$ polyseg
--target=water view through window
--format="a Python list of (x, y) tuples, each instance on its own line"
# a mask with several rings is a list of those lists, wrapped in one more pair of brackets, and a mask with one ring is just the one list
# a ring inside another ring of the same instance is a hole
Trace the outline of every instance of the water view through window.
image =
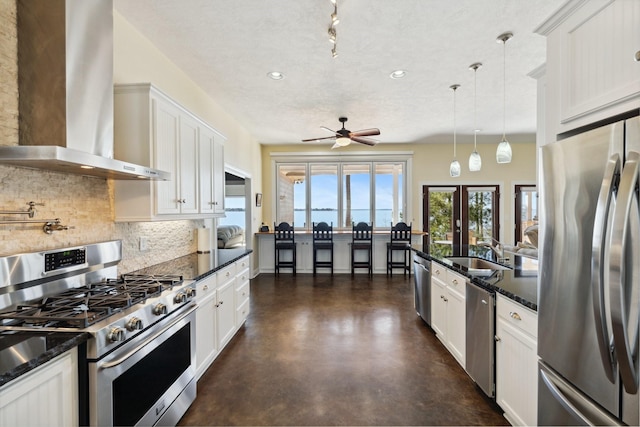
[(374, 227), (387, 228), (403, 219), (404, 215), (405, 174), (405, 162), (385, 163), (379, 162), (327, 163), (318, 162), (305, 164), (278, 164), (277, 189), (278, 198), (277, 211), (277, 222), (293, 222), (297, 228), (311, 228), (311, 222), (325, 222), (339, 228), (350, 228), (353, 223), (364, 222), (369, 223), (374, 222)]

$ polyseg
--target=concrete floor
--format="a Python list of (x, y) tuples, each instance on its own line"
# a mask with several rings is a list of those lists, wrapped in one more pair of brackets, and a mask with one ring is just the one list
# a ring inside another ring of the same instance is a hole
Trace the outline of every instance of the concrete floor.
[(412, 277), (375, 275), (373, 279), (365, 275), (333, 275), (262, 275), (251, 281), (251, 313), (245, 324), (198, 382), (198, 397), (178, 425), (508, 425), (499, 408), (484, 396), (413, 309)]

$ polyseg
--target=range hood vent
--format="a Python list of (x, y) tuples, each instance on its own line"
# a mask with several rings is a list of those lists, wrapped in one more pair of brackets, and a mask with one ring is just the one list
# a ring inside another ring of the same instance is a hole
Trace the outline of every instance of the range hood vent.
[(19, 113), (19, 146), (0, 146), (0, 163), (18, 166), (113, 179), (125, 179), (170, 180), (170, 173), (113, 159), (114, 148), (113, 113), (113, 0), (17, 0)]

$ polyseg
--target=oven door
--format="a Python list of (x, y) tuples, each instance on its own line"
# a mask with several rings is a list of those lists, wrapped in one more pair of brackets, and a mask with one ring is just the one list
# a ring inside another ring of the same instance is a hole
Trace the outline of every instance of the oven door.
[(195, 364), (195, 305), (157, 323), (101, 360), (89, 362), (89, 386), (90, 421), (93, 426), (175, 425), (196, 397)]

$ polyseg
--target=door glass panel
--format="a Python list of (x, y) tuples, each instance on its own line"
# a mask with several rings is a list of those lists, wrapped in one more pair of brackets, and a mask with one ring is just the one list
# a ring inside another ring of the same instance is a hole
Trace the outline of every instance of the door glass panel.
[(285, 222), (290, 224), (294, 223), (297, 228), (303, 227), (306, 222), (306, 164), (278, 164), (277, 185), (278, 190), (277, 197), (277, 206), (276, 223)]
[(454, 198), (456, 194), (455, 188), (438, 188), (430, 187), (428, 191), (428, 231), (430, 239), (429, 253), (435, 256), (449, 256), (454, 255), (453, 248), (456, 231), (455, 225), (457, 218), (454, 211)]
[(493, 244), (492, 239), (494, 236), (493, 211), (494, 201), (494, 191), (486, 189), (476, 189), (470, 188), (468, 191), (468, 222), (467, 226), (468, 232), (468, 244), (473, 245), (482, 242)]
[(341, 225), (346, 228), (351, 227), (352, 223), (364, 222), (371, 223), (371, 164), (344, 164), (342, 177), (343, 181), (342, 185), (343, 203), (343, 221)]
[(310, 168), (311, 172), (311, 223), (324, 222), (338, 226), (338, 166), (334, 164), (311, 164)]
[[(538, 224), (538, 195), (536, 187), (516, 185), (515, 188), (516, 204), (515, 245), (523, 245), (521, 244), (537, 246), (537, 232), (529, 228)], [(536, 275), (538, 266), (537, 260), (525, 257), (515, 256), (514, 263), (520, 267), (520, 271), (524, 274)]]

